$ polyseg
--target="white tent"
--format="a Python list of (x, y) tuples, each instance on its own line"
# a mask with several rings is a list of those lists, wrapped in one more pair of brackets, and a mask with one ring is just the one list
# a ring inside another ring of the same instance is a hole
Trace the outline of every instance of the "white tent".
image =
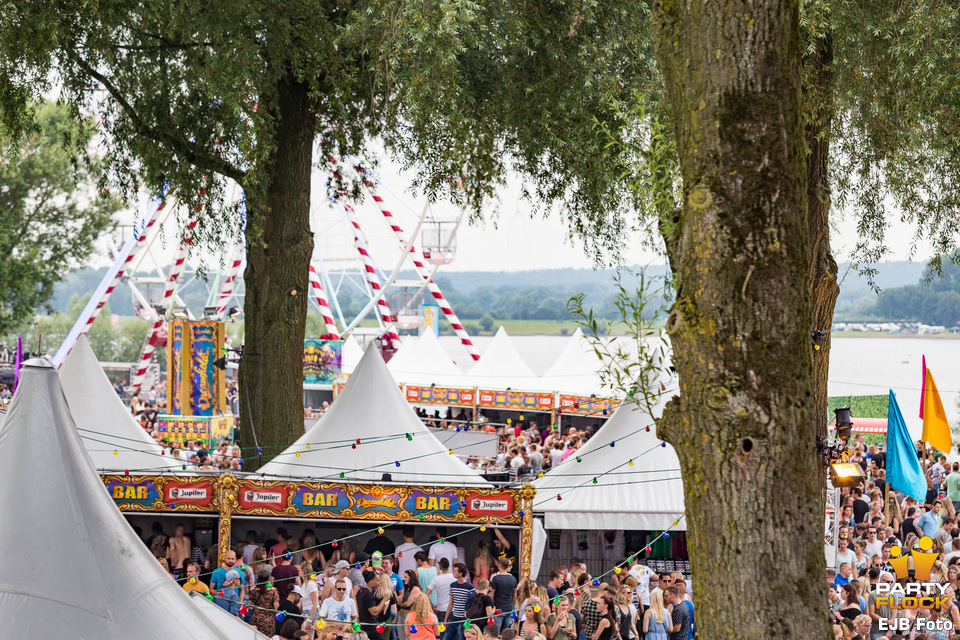
[(342, 343), (341, 362), (341, 367), (343, 372), (351, 375), (356, 368), (363, 355), (363, 349), (356, 340), (353, 335), (349, 335)]
[(598, 371), (603, 364), (593, 347), (578, 327), (555, 361), (542, 377), (542, 383), (545, 388), (563, 393), (568, 393), (586, 396), (594, 394), (598, 396), (609, 396), (611, 391), (603, 387)]
[(514, 346), (505, 329), (501, 326), (475, 366), (470, 369), (467, 376), (470, 385), (484, 388), (501, 389), (511, 388), (517, 390), (539, 390), (543, 388), (541, 379), (528, 366)]
[[(544, 526), (548, 529), (594, 529), (661, 530), (669, 528), (685, 530), (685, 520), (681, 518), (678, 527), (671, 526), (684, 512), (683, 486), (677, 454), (670, 445), (662, 446), (652, 419), (646, 410), (631, 402), (623, 404), (583, 447), (556, 468), (533, 482), (537, 492), (534, 503), (534, 511), (545, 515)], [(658, 415), (671, 393), (664, 393), (653, 410)]]
[(390, 361), (387, 366), (397, 382), (418, 385), (458, 386), (463, 384), (466, 380), (464, 375), (453, 362), (433, 333), (429, 331), (414, 342), (405, 344)]
[(238, 618), (233, 616), (217, 605), (210, 601), (199, 592), (194, 591), (189, 593), (192, 600), (201, 612), (205, 616), (220, 629), (224, 636), (234, 640), (269, 640), (269, 638)]
[(64, 632), (71, 638), (83, 640), (166, 640), (170, 638), (221, 639), (228, 638), (191, 603), (185, 591), (173, 581), (134, 533), (109, 496), (79, 438), (55, 369), (46, 360), (32, 359), (25, 362), (20, 383), (0, 436), (0, 556), (0, 617), (6, 630), (45, 627), (49, 636)]
[(61, 366), (59, 378), (73, 418), (83, 442), (96, 468), (101, 470), (158, 472), (166, 470), (181, 470), (180, 462), (162, 454), (162, 447), (152, 439), (133, 417), (116, 393), (95, 356), (86, 337), (81, 336)]
[(433, 435), (416, 415), (390, 374), (379, 352), (371, 345), (331, 406), (312, 428), (293, 444), (260, 469), (256, 473), (283, 478), (293, 477), (321, 480), (339, 479), (342, 472), (344, 480), (379, 482), (389, 473), (392, 482), (461, 486), (488, 486), (488, 482), (449, 453), (447, 447)]

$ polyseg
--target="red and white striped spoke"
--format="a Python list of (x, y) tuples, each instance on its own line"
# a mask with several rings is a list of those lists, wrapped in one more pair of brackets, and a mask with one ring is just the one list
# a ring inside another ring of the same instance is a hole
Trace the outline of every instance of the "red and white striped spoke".
[(159, 205), (150, 218), (124, 262), (106, 289), (101, 299), (88, 317), (80, 335), (85, 335), (108, 301), (110, 296), (132, 265), (143, 249), (150, 231), (159, 218), (166, 205), (165, 199)]
[[(417, 256), (423, 256), (410, 245), (411, 260), (420, 278), (426, 281), (428, 289), (444, 315), (460, 339), (461, 343), (473, 360), (479, 360), (480, 356), (470, 337), (437, 284), (432, 280), (429, 268)], [(399, 242), (401, 249), (407, 245), (407, 239), (402, 229), (393, 215), (387, 208), (383, 198), (378, 195), (373, 184), (365, 175), (362, 168), (355, 162), (354, 167)]]
[(218, 301), (217, 317), (222, 319), (226, 312), (228, 303), (233, 294), (237, 278), (239, 274), (243, 260), (244, 250), (242, 244), (237, 244), (232, 253), (230, 262), (227, 268), (227, 276), (223, 282), (219, 296)]
[(337, 340), (340, 339), (337, 327), (334, 320), (319, 277), (314, 266), (310, 264), (309, 273), (309, 278), (310, 286), (320, 308), (320, 311), (324, 321), (326, 330), (326, 337)]
[[(196, 220), (191, 220), (187, 226), (182, 240), (179, 246), (169, 269), (162, 298), (158, 305), (164, 311), (169, 309), (176, 288), (176, 284), (184, 270), (186, 258), (193, 241), (193, 233), (198, 223)], [(151, 360), (156, 350), (155, 341), (164, 325), (165, 317), (162, 312), (158, 310), (158, 316), (150, 330), (143, 345), (132, 385), (135, 391), (141, 387)]]

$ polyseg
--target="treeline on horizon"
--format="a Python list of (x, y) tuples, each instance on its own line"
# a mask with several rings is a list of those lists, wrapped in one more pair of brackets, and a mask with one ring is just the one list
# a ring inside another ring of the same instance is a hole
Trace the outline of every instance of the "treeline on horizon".
[(929, 325), (950, 327), (960, 325), (960, 267), (956, 262), (960, 257), (955, 253), (951, 258), (943, 260), (939, 275), (930, 263), (917, 284), (890, 288), (881, 292), (872, 308), (872, 312), (876, 319), (892, 322), (918, 322)]

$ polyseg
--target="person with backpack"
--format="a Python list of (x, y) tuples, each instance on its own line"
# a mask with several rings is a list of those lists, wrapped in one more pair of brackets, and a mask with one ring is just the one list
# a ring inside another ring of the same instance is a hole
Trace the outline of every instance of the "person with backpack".
[(470, 620), (473, 626), (478, 624), (481, 629), (486, 625), (489, 619), (493, 618), (496, 610), (493, 599), (490, 593), (490, 585), (489, 580), (481, 578), (476, 581), (476, 590), (467, 602), (466, 613), (466, 618)]

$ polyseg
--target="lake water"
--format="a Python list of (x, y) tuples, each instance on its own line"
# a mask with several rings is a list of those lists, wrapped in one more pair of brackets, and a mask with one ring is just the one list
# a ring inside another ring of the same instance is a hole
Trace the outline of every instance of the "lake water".
[[(956, 402), (960, 388), (960, 339), (891, 337), (838, 337), (833, 340), (829, 381), (829, 395), (886, 395), (891, 387), (896, 394), (902, 412), (911, 431), (918, 437), (920, 432), (919, 403), (922, 378), (921, 359), (924, 354), (934, 376), (950, 421), (954, 424), (960, 417)], [(515, 347), (535, 373), (542, 374), (549, 368), (570, 338), (562, 336), (519, 336), (511, 338)], [(471, 361), (455, 336), (442, 336), (439, 341), (462, 368)], [(472, 338), (481, 355), (493, 337), (483, 336)]]

